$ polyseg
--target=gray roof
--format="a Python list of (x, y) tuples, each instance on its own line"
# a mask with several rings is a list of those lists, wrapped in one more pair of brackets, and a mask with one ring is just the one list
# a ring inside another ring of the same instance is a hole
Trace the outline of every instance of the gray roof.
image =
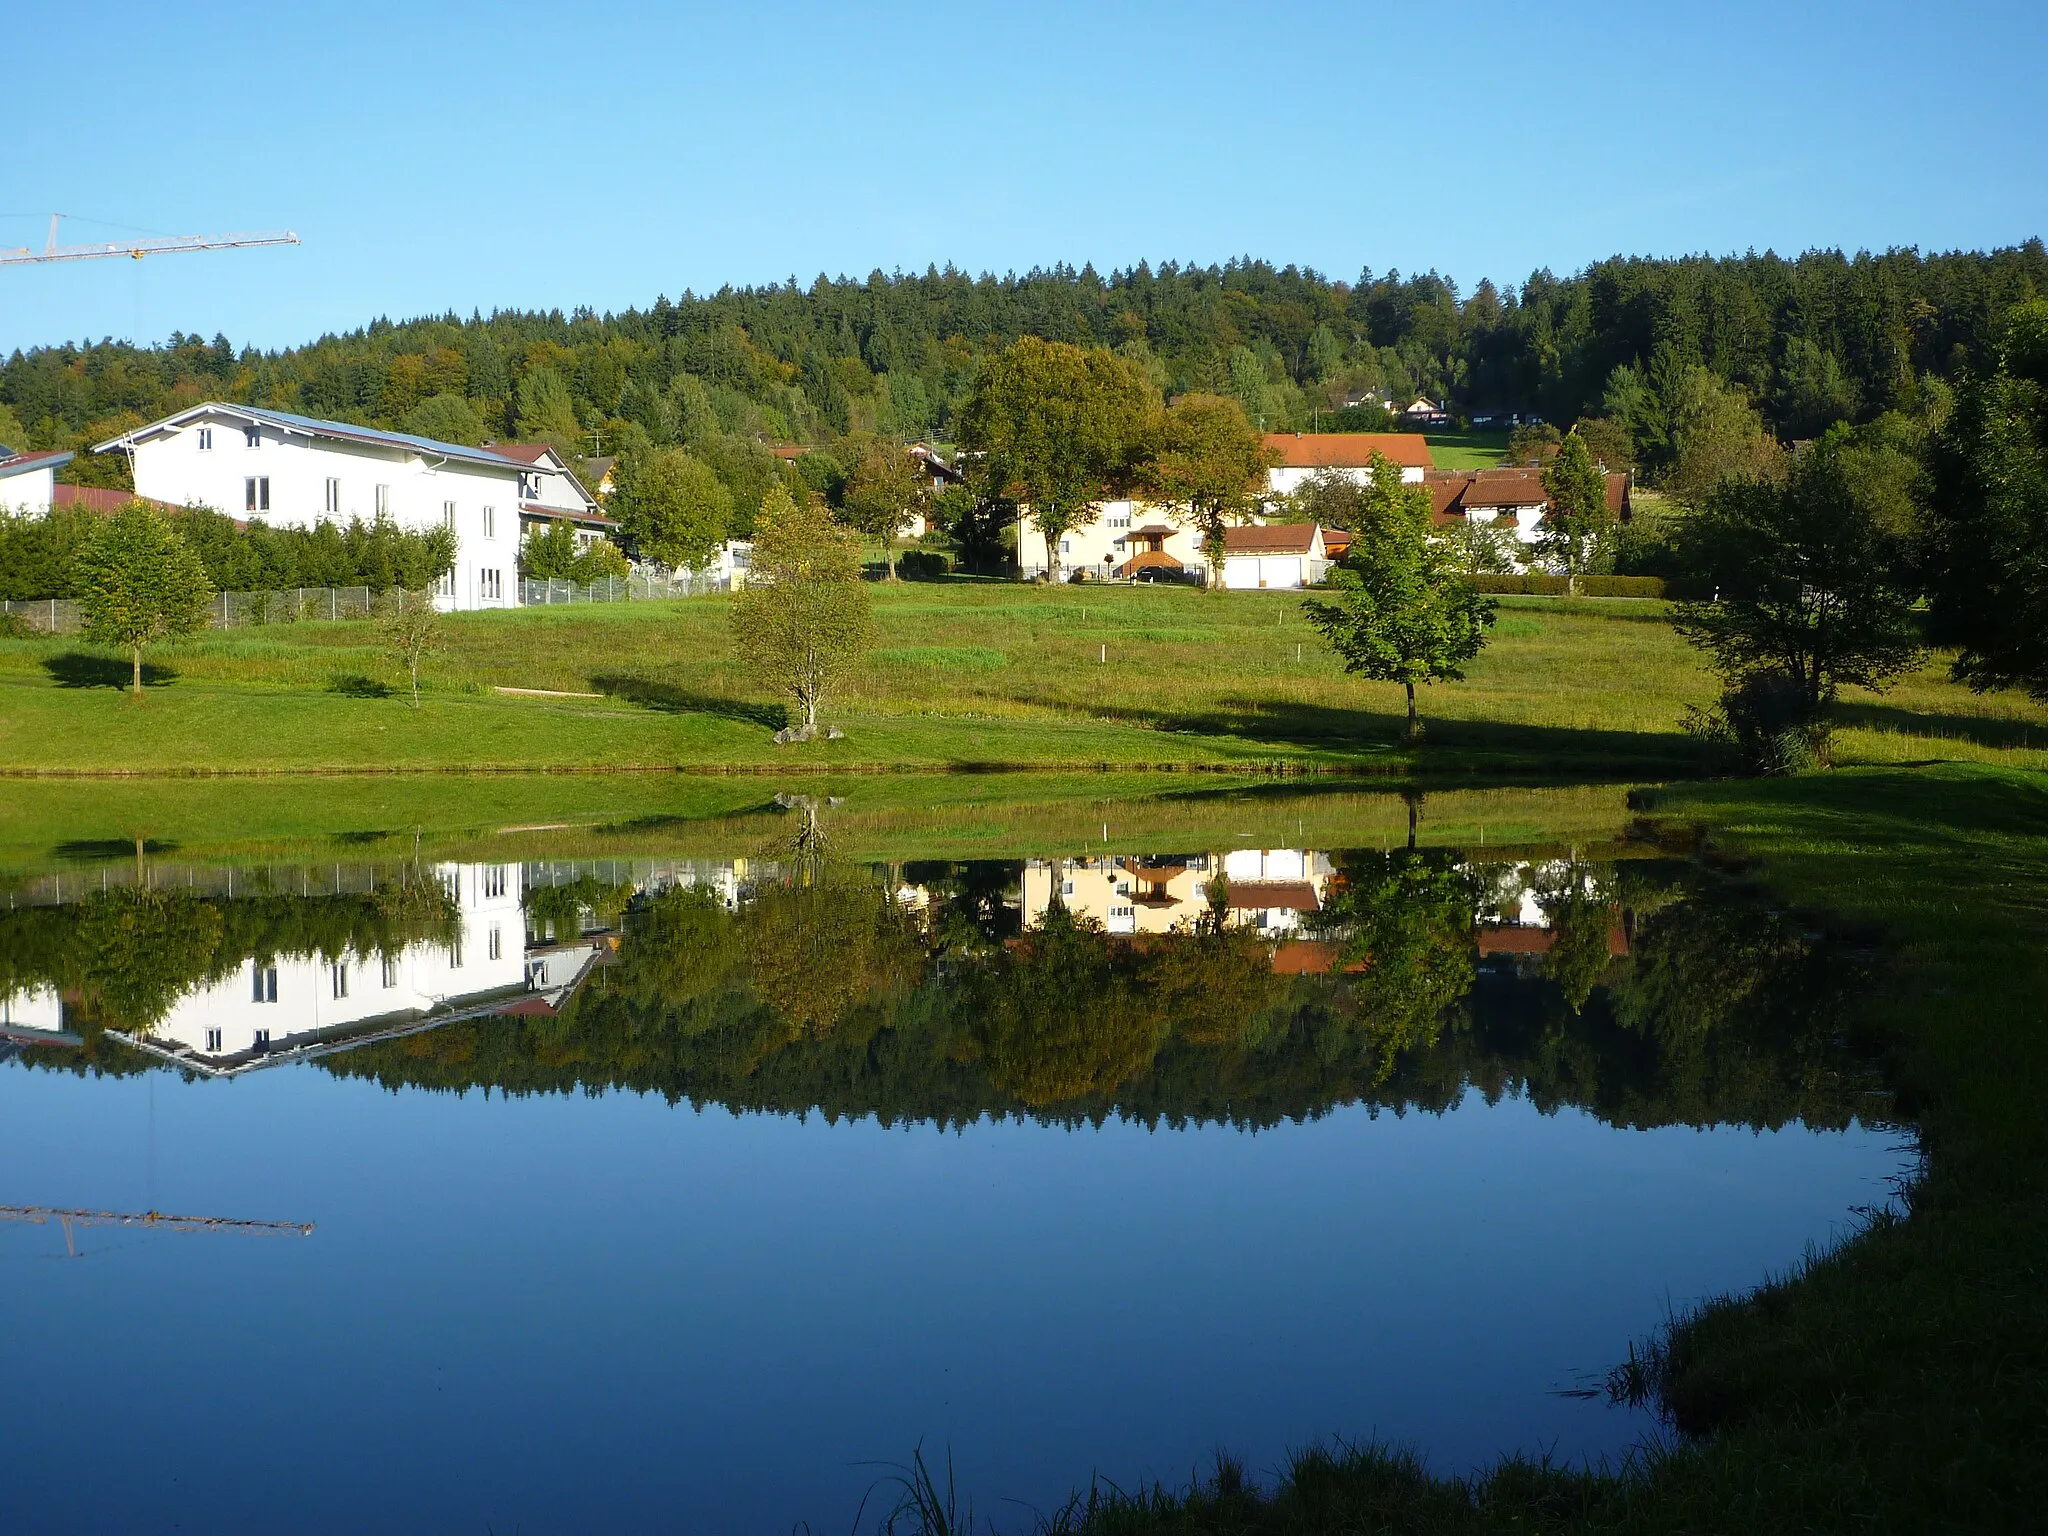
[(303, 416), (266, 407), (207, 401), (95, 446), (96, 453), (128, 445), (189, 419), (211, 413), (224, 413), (296, 432), (480, 465), (503, 473), (517, 469), (517, 463), (487, 449), (455, 445), (415, 435)]
[(0, 447), (0, 478), (7, 478), (34, 470), (54, 470), (72, 462), (74, 455), (71, 451), (49, 451), (14, 454), (9, 450)]

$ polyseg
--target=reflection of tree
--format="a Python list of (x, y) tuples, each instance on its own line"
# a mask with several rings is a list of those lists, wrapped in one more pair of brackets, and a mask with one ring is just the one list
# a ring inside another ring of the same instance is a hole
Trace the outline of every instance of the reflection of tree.
[(1148, 1066), (1164, 1035), (1163, 1022), (1129, 976), (1127, 946), (1114, 943), (1095, 920), (1075, 917), (1055, 901), (1040, 924), (1016, 941), (1006, 960), (987, 975), (978, 993), (972, 1025), (993, 1084), (1033, 1107), (1043, 1107), (1110, 1090)]
[(532, 885), (523, 892), (522, 903), (529, 932), (548, 933), (550, 923), (554, 934), (567, 940), (580, 932), (586, 914), (601, 928), (615, 927), (636, 892), (631, 884), (602, 882), (588, 875), (560, 885)]
[(757, 886), (740, 911), (739, 940), (754, 992), (796, 1031), (819, 1032), (838, 1026), (864, 999), (905, 985), (915, 976), (919, 955), (916, 931), (885, 888), (862, 872), (820, 866), (789, 879)]
[(76, 936), (82, 963), (78, 979), (107, 1024), (148, 1033), (184, 992), (222, 976), (243, 957), (222, 954), (223, 925), (217, 903), (179, 893), (169, 894), (140, 889), (118, 889), (88, 903)]
[(1203, 920), (1189, 933), (1172, 935), (1149, 944), (1142, 953), (1139, 979), (1148, 1007), (1170, 1026), (1177, 1037), (1204, 1047), (1240, 1043), (1278, 999), (1284, 984), (1274, 971), (1271, 941), (1255, 930)]
[(1435, 1042), (1445, 1017), (1470, 991), (1474, 974), (1474, 921), (1479, 888), (1475, 878), (1445, 853), (1409, 849), (1387, 854), (1364, 852), (1341, 856), (1325, 906), (1314, 923), (1317, 931), (1339, 941), (1339, 967), (1363, 966), (1356, 988), (1356, 1005), (1378, 1060), (1378, 1078), (1385, 1080), (1401, 1052), (1427, 1048)]
[(1540, 880), (1537, 899), (1550, 925), (1553, 940), (1546, 964), (1547, 972), (1574, 1013), (1582, 1012), (1591, 993), (1606, 974), (1611, 960), (1610, 942), (1616, 916), (1612, 896), (1597, 871), (1575, 859)]

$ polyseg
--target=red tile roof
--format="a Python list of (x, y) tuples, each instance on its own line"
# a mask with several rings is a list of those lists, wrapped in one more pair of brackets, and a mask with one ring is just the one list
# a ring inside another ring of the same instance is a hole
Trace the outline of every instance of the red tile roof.
[(553, 450), (550, 444), (537, 443), (494, 442), (483, 445), (484, 451), (511, 461), (532, 465)]
[(1313, 546), (1316, 526), (1312, 524), (1275, 524), (1260, 526), (1233, 526), (1225, 529), (1225, 549), (1227, 554), (1308, 554)]
[(140, 497), (131, 491), (108, 488), (70, 485), (60, 483), (54, 487), (52, 504), (56, 507), (76, 506), (102, 513), (112, 513), (138, 500), (165, 510), (180, 511), (185, 509), (177, 505), (152, 498)]
[[(1546, 506), (1548, 497), (1542, 482), (1542, 472), (1531, 467), (1461, 471), (1429, 471), (1423, 480), (1431, 495), (1433, 512), (1440, 521), (1479, 509), (1499, 510)], [(1626, 474), (1610, 473), (1606, 477), (1606, 499), (1608, 510), (1626, 519), (1629, 511), (1630, 478)]]
[(1414, 433), (1266, 433), (1265, 445), (1278, 454), (1277, 466), (1289, 468), (1366, 468), (1376, 453), (1399, 466), (1429, 468), (1432, 463), (1426, 438)]
[(1279, 909), (1300, 912), (1319, 911), (1319, 903), (1313, 886), (1307, 882), (1227, 880), (1227, 898), (1230, 909), (1251, 910)]

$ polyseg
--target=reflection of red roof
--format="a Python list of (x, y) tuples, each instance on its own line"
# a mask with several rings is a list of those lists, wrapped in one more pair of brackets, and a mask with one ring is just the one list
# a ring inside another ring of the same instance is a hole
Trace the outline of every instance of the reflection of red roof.
[(560, 1011), (543, 996), (535, 995), (504, 1005), (494, 1011), (500, 1016), (530, 1016), (553, 1017)]
[[(1340, 951), (1337, 945), (1321, 941), (1289, 940), (1275, 945), (1271, 966), (1278, 975), (1322, 975), (1336, 969)], [(1345, 974), (1362, 973), (1366, 968), (1364, 962), (1354, 962), (1343, 967)]]
[[(1555, 930), (1531, 925), (1500, 924), (1480, 926), (1477, 935), (1478, 954), (1482, 957), (1493, 955), (1548, 955), (1556, 943)], [(1609, 928), (1609, 957), (1620, 958), (1629, 952), (1626, 930), (1617, 922)]]
[(1426, 440), (1418, 434), (1406, 433), (1268, 433), (1264, 439), (1266, 447), (1277, 452), (1279, 468), (1368, 468), (1375, 453), (1399, 466), (1428, 469), (1432, 462)]
[(1319, 903), (1313, 886), (1307, 882), (1227, 880), (1228, 906), (1233, 909), (1248, 910), (1277, 909), (1300, 912), (1319, 911)]

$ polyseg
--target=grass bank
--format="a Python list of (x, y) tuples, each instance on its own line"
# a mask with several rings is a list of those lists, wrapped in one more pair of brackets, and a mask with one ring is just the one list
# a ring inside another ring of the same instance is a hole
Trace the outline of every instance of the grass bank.
[(1904, 1110), (1919, 1124), (1930, 1161), (1904, 1219), (1881, 1219), (1858, 1238), (1753, 1294), (1708, 1306), (1652, 1351), (1650, 1372), (1680, 1426), (1700, 1437), (1614, 1475), (1513, 1462), (1469, 1483), (1435, 1478), (1410, 1458), (1377, 1450), (1307, 1453), (1270, 1493), (1230, 1471), (1198, 1490), (1112, 1501), (1067, 1523), (1088, 1532), (1636, 1531), (1988, 1531), (2032, 1528), (2048, 1488), (2048, 1118), (2048, 1018), (2048, 775), (2009, 770), (1938, 766), (1846, 771), (1788, 781), (1687, 786), (1655, 792), (1647, 807), (1663, 838), (1704, 840), (1775, 897), (1881, 957), (1865, 1026), (1889, 1058)]
[[(1041, 588), (984, 582), (877, 586), (878, 645), (831, 714), (847, 739), (779, 749), (770, 740), (783, 715), (730, 655), (725, 599), (514, 610), (453, 617), (420, 712), (397, 695), (398, 673), (366, 624), (318, 622), (208, 633), (155, 655), (155, 682), (140, 701), (120, 696), (126, 663), (61, 640), (0, 640), (0, 771), (126, 773), (642, 769), (851, 772), (882, 769), (1205, 769), (1654, 778), (1697, 773), (1701, 758), (1679, 723), (1687, 706), (1708, 702), (1715, 688), (1658, 603), (1505, 598), (1491, 644), (1464, 681), (1425, 690), (1430, 738), (1418, 752), (1402, 747), (1400, 690), (1347, 677), (1302, 619), (1298, 595), (1256, 592), (1212, 594), (1177, 588)], [(2048, 711), (2027, 703), (1987, 705), (1943, 680), (1937, 664), (1891, 695), (1845, 703), (1845, 753), (1866, 762), (1970, 757), (2048, 766)], [(592, 698), (500, 694), (506, 687)]]

